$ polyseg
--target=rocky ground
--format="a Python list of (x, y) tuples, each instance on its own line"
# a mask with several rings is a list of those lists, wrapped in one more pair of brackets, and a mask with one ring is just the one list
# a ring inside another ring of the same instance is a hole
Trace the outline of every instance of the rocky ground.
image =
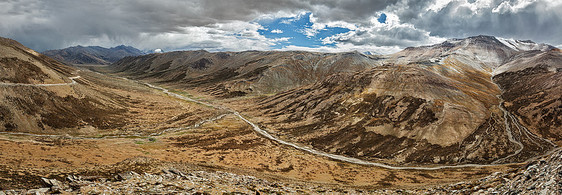
[(497, 172), (481, 179), (469, 182), (462, 182), (454, 184), (442, 186), (430, 189), (425, 189), (420, 192), (432, 194), (562, 194), (562, 150), (558, 149), (552, 155), (530, 162), (526, 166), (514, 171), (511, 171), (507, 173)]
[(173, 169), (169, 169), (157, 174), (151, 174), (147, 173), (141, 174), (132, 171), (118, 174), (109, 179), (103, 178), (93, 178), (78, 176), (69, 176), (63, 182), (55, 179), (43, 179), (47, 186), (42, 188), (27, 190), (11, 190), (0, 192), (0, 194), (35, 194), (39, 193), (86, 194), (258, 194), (263, 193), (267, 194), (292, 193), (361, 193), (366, 191), (360, 190), (332, 188), (320, 186), (310, 185), (289, 184), (269, 181), (251, 176), (241, 175), (218, 171), (214, 172), (202, 171), (196, 171), (185, 173)]
[[(357, 189), (347, 186), (324, 184), (316, 184), (307, 182), (279, 181), (275, 179), (263, 179), (253, 176), (232, 173), (225, 171), (216, 171), (211, 168), (192, 165), (173, 163), (167, 163), (145, 157), (135, 157), (111, 166), (100, 167), (95, 170), (81, 170), (72, 173), (61, 169), (54, 175), (39, 178), (40, 185), (33, 189), (16, 189), (0, 191), (0, 195), (9, 194), (258, 194), (262, 193), (269, 194), (336, 193), (341, 194), (348, 193), (373, 193), (373, 190)], [(29, 170), (26, 174), (37, 176), (42, 175)], [(99, 175), (100, 172), (107, 173)]]
[[(108, 175), (104, 177), (80, 175), (69, 175), (64, 178), (54, 179), (41, 178), (44, 187), (33, 189), (21, 189), (0, 191), (0, 195), (9, 194), (48, 194), (52, 193), (69, 194), (288, 194), (318, 194), (322, 193), (339, 194), (558, 194), (562, 193), (562, 150), (557, 150), (552, 155), (531, 162), (519, 169), (513, 170), (506, 173), (498, 172), (483, 178), (476, 180), (446, 185), (428, 187), (401, 189), (397, 188), (389, 189), (359, 189), (347, 186), (292, 182), (272, 181), (251, 176), (220, 171), (205, 170), (201, 168), (189, 168), (166, 165), (155, 166), (158, 162), (148, 158), (139, 158), (131, 159), (110, 168), (123, 170), (122, 172)], [(137, 173), (131, 169), (124, 171), (123, 166), (130, 168), (134, 167), (145, 166), (150, 169), (161, 168), (161, 171), (152, 172), (147, 169), (145, 173)]]

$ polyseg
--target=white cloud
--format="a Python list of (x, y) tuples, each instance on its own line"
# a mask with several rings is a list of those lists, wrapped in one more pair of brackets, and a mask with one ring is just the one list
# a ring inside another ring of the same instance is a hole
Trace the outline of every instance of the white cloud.
[[(84, 45), (98, 45), (106, 47), (124, 44), (146, 49), (162, 48), (166, 50), (185, 49), (233, 50), (255, 49), (266, 50), (271, 49), (273, 45), (287, 41), (291, 38), (270, 39), (260, 36), (256, 29), (266, 30), (252, 22), (306, 16), (307, 11), (313, 13), (310, 18), (314, 25), (301, 32), (309, 37), (316, 36), (328, 27), (343, 27), (354, 31), (323, 39), (325, 43), (340, 45), (339, 48), (349, 48), (349, 44), (359, 47), (377, 46), (381, 47), (396, 46), (400, 48), (435, 43), (443, 38), (464, 37), (481, 34), (512, 37), (516, 39), (525, 39), (557, 45), (562, 44), (562, 39), (559, 35), (562, 30), (562, 0), (450, 0), (416, 1), (402, 0), (376, 1), (354, 0), (345, 1), (331, 0), (288, 0), (284, 1), (266, 0), (219, 0), (215, 1), (193, 0), (141, 0), (104, 1), (86, 0), (81, 1), (65, 0), (40, 1), (36, 0), (0, 1), (0, 35), (15, 39), (36, 50), (55, 49), (79, 44)], [(383, 12), (387, 15), (386, 24), (381, 24), (375, 19)], [(284, 21), (290, 24), (295, 19)]]
[(312, 12), (309, 16), (309, 19), (310, 21), (313, 25), (309, 28), (305, 28), (302, 33), (308, 37), (312, 37), (319, 33), (319, 31), (324, 30), (327, 26), (328, 25), (318, 22), (318, 20), (314, 15)]
[(285, 24), (290, 24), (294, 22), (295, 21), (302, 19), (302, 17), (306, 15), (307, 11), (299, 11), (296, 15), (295, 17), (295, 14), (292, 14), (288, 17), (286, 17), (290, 19), (281, 20), (283, 21), (279, 22)]
[(412, 24), (418, 29), (431, 32), (431, 35), (443, 37), (458, 38), (480, 35), (487, 35), (507, 37), (512, 37), (516, 39), (528, 40), (532, 40), (536, 42), (544, 42), (552, 44), (560, 44), (562, 41), (562, 36), (558, 36), (562, 30), (562, 25), (557, 25), (562, 23), (562, 1), (558, 0), (511, 0), (507, 1), (489, 0), (460, 0), (444, 1), (438, 0), (428, 3), (409, 1), (404, 0), (398, 4), (387, 7), (385, 11), (395, 13), (406, 23)]
[(279, 38), (271, 39), (271, 41), (277, 43), (282, 42), (286, 42), (290, 40), (291, 39), (293, 38), (291, 37), (283, 37)]
[(319, 22), (319, 21), (317, 17), (316, 18), (312, 12), (310, 15), (310, 21), (313, 25), (309, 28), (305, 28), (300, 32), (302, 33), (308, 37), (313, 37), (317, 35), (320, 31), (325, 29), (329, 27), (332, 28), (336, 27), (345, 28), (352, 30), (356, 29), (357, 28), (356, 24), (349, 23), (344, 21), (339, 21)]
[(494, 13), (499, 13), (503, 14), (508, 12), (515, 13), (516, 13), (530, 5), (535, 2), (537, 1), (535, 0), (519, 0), (513, 3), (507, 1), (503, 2), (491, 11)]
[(279, 34), (283, 33), (283, 31), (279, 29), (273, 29), (275, 30), (271, 30), (271, 33)]
[(281, 10), (283, 11), (279, 11), (272, 13), (267, 13), (259, 15), (259, 16), (254, 20), (259, 21), (269, 22), (279, 18), (287, 18), (292, 17), (301, 13), (303, 12), (301, 11), (294, 12), (286, 11), (285, 11)]
[(395, 46), (402, 47), (426, 45), (438, 43), (443, 41), (446, 39), (439, 37), (431, 36), (429, 32), (415, 28), (413, 25), (405, 23), (401, 23), (398, 17), (394, 14), (388, 12), (386, 23), (382, 23), (378, 22), (376, 17), (370, 18), (370, 24), (355, 27), (354, 29), (346, 33), (337, 34), (326, 38), (322, 40), (324, 44), (343, 43), (348, 43), (359, 46), (369, 47), (371, 45), (380, 46)]
[[(349, 32), (332, 35), (321, 40), (325, 46), (315, 47), (308, 47), (291, 45), (285, 46), (280, 50), (300, 50), (320, 52), (344, 52), (357, 50), (363, 52), (371, 52), (387, 54), (399, 51), (405, 47), (435, 44), (444, 41), (446, 38), (431, 36), (429, 32), (415, 28), (412, 24), (402, 23), (396, 14), (390, 13), (386, 13), (387, 16), (385, 24), (378, 22), (377, 17), (380, 13), (365, 20), (369, 22), (359, 23), (351, 23), (344, 21), (332, 21), (323, 23), (311, 13), (310, 15), (311, 27), (301, 30), (302, 33), (310, 38), (312, 38), (320, 32), (328, 27), (338, 27), (350, 29)], [(291, 17), (298, 18), (302, 17), (303, 13), (296, 14)]]
[(232, 51), (255, 50), (269, 50), (275, 43), (288, 40), (290, 38), (269, 39), (259, 34), (257, 29), (262, 29), (261, 25), (251, 22), (234, 21), (227, 23), (221, 23), (199, 27), (192, 26), (184, 27), (179, 31), (173, 32), (153, 34), (145, 33), (141, 33), (140, 38), (142, 42), (136, 46), (142, 49), (153, 48), (163, 48), (167, 51), (181, 49), (203, 49), (211, 51)]
[(299, 51), (322, 52), (327, 52), (331, 53), (344, 52), (357, 51), (362, 53), (367, 52), (377, 53), (384, 54), (389, 54), (397, 52), (401, 50), (401, 48), (397, 46), (385, 46), (367, 45), (363, 45), (359, 46), (348, 43), (339, 43), (334, 46), (309, 47), (295, 46), (293, 45), (287, 46), (281, 49), (276, 49), (279, 51), (291, 51), (295, 50)]
[(444, 8), (446, 6), (451, 2), (454, 0), (435, 0), (435, 2), (429, 6), (428, 7), (426, 10), (426, 11), (430, 11), (437, 12)]

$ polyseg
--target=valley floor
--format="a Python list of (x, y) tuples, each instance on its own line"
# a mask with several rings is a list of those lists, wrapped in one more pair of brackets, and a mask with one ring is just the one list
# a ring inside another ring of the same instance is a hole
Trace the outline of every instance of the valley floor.
[[(89, 66), (80, 72), (78, 83), (107, 88), (126, 97), (137, 106), (130, 112), (141, 113), (147, 118), (131, 119), (124, 127), (99, 133), (80, 129), (81, 134), (61, 133), (48, 136), (16, 133), (0, 133), (0, 189), (2, 193), (24, 193), (31, 189), (39, 189), (31, 192), (116, 193), (150, 193), (205, 192), (213, 194), (227, 192), (253, 193), (258, 192), (313, 193), (331, 192), (338, 193), (376, 193), (421, 192), (425, 189), (463, 182), (474, 181), (497, 172), (510, 173), (526, 164), (519, 164), (477, 167), (448, 168), (437, 170), (395, 170), (338, 161), (281, 144), (256, 133), (253, 128), (234, 114), (170, 96), (159, 90), (131, 81), (88, 71)], [(208, 97), (197, 95), (189, 97), (195, 99)], [(188, 96), (187, 92), (173, 91)]]

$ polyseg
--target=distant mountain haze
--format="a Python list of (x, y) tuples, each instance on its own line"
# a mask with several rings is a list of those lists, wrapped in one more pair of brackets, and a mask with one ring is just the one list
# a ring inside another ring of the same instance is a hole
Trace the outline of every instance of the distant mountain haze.
[(131, 56), (137, 56), (147, 54), (142, 51), (133, 47), (129, 46), (120, 45), (120, 46), (110, 48), (106, 48), (97, 46), (77, 46), (56, 50), (49, 50), (42, 53), (54, 59), (69, 65), (76, 64), (98, 64), (107, 65), (116, 62), (124, 57)]

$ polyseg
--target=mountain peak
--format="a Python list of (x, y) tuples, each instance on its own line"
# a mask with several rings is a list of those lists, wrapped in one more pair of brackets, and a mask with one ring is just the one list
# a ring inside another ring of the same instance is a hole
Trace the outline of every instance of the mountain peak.
[(543, 51), (547, 51), (555, 47), (552, 46), (547, 44), (542, 43), (538, 44), (530, 40), (521, 40), (509, 39), (497, 37), (496, 39), (503, 44), (508, 47), (514, 50), (519, 51), (539, 50)]
[(131, 46), (121, 45), (120, 45), (115, 47), (109, 48), (112, 49), (137, 49)]
[(505, 38), (486, 35), (477, 35), (479, 36), (474, 36), (461, 39), (455, 38), (449, 39), (442, 43), (437, 45), (448, 46), (455, 46), (453, 44), (461, 44), (459, 43), (466, 44), (489, 44), (498, 46), (503, 47), (507, 47), (512, 50), (517, 51), (523, 51), (536, 50), (547, 51), (555, 47), (542, 43), (538, 44), (530, 40), (518, 40), (511, 38)]

